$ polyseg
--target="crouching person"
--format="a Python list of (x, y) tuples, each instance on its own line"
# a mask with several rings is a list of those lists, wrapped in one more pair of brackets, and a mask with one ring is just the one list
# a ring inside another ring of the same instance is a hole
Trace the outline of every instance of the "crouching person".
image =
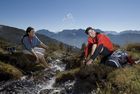
[[(112, 42), (111, 41), (107, 36), (101, 33), (95, 31), (92, 27), (88, 27), (85, 31), (85, 32), (88, 36), (88, 44), (85, 50), (85, 53), (86, 65), (89, 65), (99, 56), (103, 57), (101, 58), (101, 62), (99, 63), (114, 67), (118, 67), (117, 66), (114, 62), (109, 62), (109, 64), (105, 63), (105, 62), (112, 53), (114, 51)], [(89, 56), (90, 54), (90, 58), (86, 58)]]
[(118, 50), (114, 51), (114, 48), (112, 43), (108, 36), (105, 35), (101, 33), (95, 31), (92, 27), (88, 27), (85, 32), (88, 36), (88, 44), (85, 50), (85, 54), (86, 64), (89, 65), (99, 56), (103, 57), (101, 59), (100, 65), (101, 64), (105, 64), (105, 65), (117, 68), (123, 67), (127, 65), (127, 64), (131, 65), (135, 63), (134, 62), (130, 56), (128, 56), (127, 52), (126, 52), (122, 50)]
[(26, 34), (24, 35), (22, 39), (23, 49), (24, 49), (23, 52), (24, 54), (28, 54), (33, 55), (36, 59), (36, 63), (41, 63), (45, 66), (43, 67), (49, 67), (49, 66), (46, 61), (44, 57), (45, 49), (47, 50), (48, 48), (45, 44), (40, 41), (35, 34), (34, 28), (30, 27), (29, 26), (26, 30)]

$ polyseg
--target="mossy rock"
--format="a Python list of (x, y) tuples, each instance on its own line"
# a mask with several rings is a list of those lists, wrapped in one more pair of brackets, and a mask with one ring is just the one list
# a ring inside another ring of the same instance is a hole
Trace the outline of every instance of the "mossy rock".
[(90, 80), (96, 81), (94, 82), (104, 79), (106, 79), (107, 75), (114, 70), (114, 68), (101, 64), (92, 64), (88, 66), (82, 66), (80, 69), (79, 74), (78, 72), (77, 77), (83, 79), (81, 78), (85, 79), (84, 78), (92, 77), (92, 79)]
[[(101, 85), (102, 87), (105, 86), (105, 82), (104, 84), (103, 81), (106, 81), (107, 76), (110, 72), (114, 71), (114, 68), (106, 66), (107, 65), (97, 64), (92, 64), (88, 66), (83, 66), (79, 69), (81, 70), (76, 74), (76, 79), (77, 79), (75, 84), (74, 86), (74, 90), (75, 94), (82, 94), (80, 93), (87, 94), (91, 94), (92, 90), (96, 90), (94, 89), (98, 88), (98, 83), (100, 87)], [(102, 94), (101, 92), (100, 94)]]
[(63, 72), (59, 72), (56, 76), (56, 83), (63, 83), (69, 80), (74, 80), (75, 79), (75, 75), (79, 72), (80, 68), (75, 68), (77, 69), (68, 70)]
[(69, 56), (68, 56), (62, 60), (66, 65), (66, 70), (69, 70), (74, 69), (80, 67), (82, 63), (82, 59), (77, 55), (71, 55)]
[(18, 79), (23, 75), (21, 71), (15, 67), (11, 65), (7, 64), (4, 63), (0, 61), (0, 80), (5, 80), (14, 79)]
[(21, 52), (16, 52), (18, 53), (10, 54), (0, 54), (0, 61), (5, 62), (3, 63), (9, 64), (20, 69), (21, 71), (22, 69), (22, 72), (26, 74), (27, 72), (36, 71), (43, 69), (44, 69), (44, 65), (43, 67), (41, 63), (35, 63), (35, 57), (31, 55), (26, 55)]

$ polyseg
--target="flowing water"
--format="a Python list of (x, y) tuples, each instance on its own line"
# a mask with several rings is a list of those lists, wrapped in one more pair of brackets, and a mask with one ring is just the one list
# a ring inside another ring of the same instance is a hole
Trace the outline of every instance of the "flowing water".
[(55, 82), (55, 74), (59, 71), (64, 71), (65, 69), (65, 64), (58, 59), (57, 59), (53, 61), (51, 61), (50, 65), (51, 63), (51, 67), (50, 69), (46, 69), (42, 71), (39, 71), (40, 76), (36, 76), (35, 74), (33, 75), (20, 77), (22, 78), (19, 80), (14, 80), (3, 82), (5, 81), (1, 82), (0, 83), (0, 94), (72, 94), (72, 89), (75, 82), (73, 81), (68, 81), (64, 83), (65, 84), (58, 86), (60, 85), (54, 86)]

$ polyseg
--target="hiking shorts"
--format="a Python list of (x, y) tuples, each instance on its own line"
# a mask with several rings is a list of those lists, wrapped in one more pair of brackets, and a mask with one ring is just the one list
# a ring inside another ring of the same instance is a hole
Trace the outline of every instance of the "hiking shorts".
[[(45, 49), (37, 47), (34, 48), (35, 53), (39, 54), (43, 56), (44, 56), (45, 52)], [(25, 54), (29, 54), (32, 55), (32, 53), (31, 52), (27, 50), (23, 50), (24, 55)]]

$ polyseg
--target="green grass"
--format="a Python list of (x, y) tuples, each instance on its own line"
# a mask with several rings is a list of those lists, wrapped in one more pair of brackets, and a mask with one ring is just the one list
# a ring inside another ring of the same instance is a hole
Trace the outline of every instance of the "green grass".
[(126, 45), (125, 49), (126, 47), (126, 50), (131, 51), (135, 51), (140, 52), (140, 43), (135, 43), (131, 44)]
[(8, 77), (12, 79), (18, 79), (23, 75), (21, 71), (15, 67), (9, 64), (6, 64), (0, 61), (0, 73), (4, 75), (5, 77), (1, 77), (0, 79), (4, 79), (3, 80), (5, 79), (3, 78), (7, 79), (9, 78), (4, 78), (6, 77)]
[(76, 68), (68, 71), (60, 72), (56, 75), (56, 83), (59, 83), (64, 82), (70, 80), (74, 80), (75, 76), (75, 74), (79, 72), (80, 68)]
[(131, 67), (120, 68), (122, 69), (117, 69), (113, 71), (108, 74), (106, 82), (104, 82), (105, 86), (101, 86), (100, 83), (97, 82), (97, 85), (96, 94), (139, 94), (140, 90), (140, 65), (135, 65)]
[(111, 73), (108, 77), (110, 82), (111, 82), (116, 85), (117, 85), (118, 88), (123, 91), (129, 93), (138, 94), (139, 91), (140, 93), (140, 65), (136, 65), (134, 66), (129, 68), (125, 68), (117, 70)]
[(140, 52), (134, 51), (130, 51), (128, 52), (130, 56), (132, 56), (133, 59), (140, 59)]

